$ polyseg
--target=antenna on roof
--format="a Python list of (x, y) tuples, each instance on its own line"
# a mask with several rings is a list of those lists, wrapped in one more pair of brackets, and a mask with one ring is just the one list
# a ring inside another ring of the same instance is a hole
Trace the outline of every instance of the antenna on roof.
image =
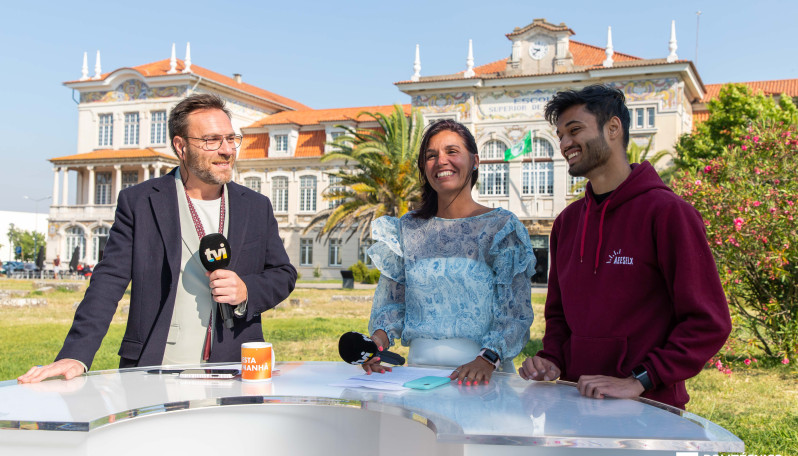
[(88, 80), (89, 78), (88, 73), (88, 69), (87, 52), (84, 52), (82, 70), (82, 75), (80, 79), (82, 81)]
[(613, 66), (613, 60), (614, 50), (612, 42), (611, 26), (608, 26), (607, 45), (605, 51), (606, 58), (603, 62), (603, 66), (608, 68)]
[(93, 79), (97, 80), (101, 78), (101, 63), (100, 52), (101, 51), (97, 50), (96, 57), (95, 70), (95, 74), (93, 78)]
[(474, 65), (473, 51), (472, 40), (469, 38), (469, 42), (467, 58), (467, 68), (464, 74), (464, 78), (470, 78), (475, 76), (475, 73), (473, 69)]
[(190, 46), (190, 42), (187, 42), (186, 50), (185, 67), (183, 71), (183, 73), (191, 73), (191, 65)]
[(171, 52), (170, 64), (170, 68), (167, 74), (173, 74), (177, 73), (176, 66), (177, 65), (175, 47), (175, 43), (172, 43)]
[(411, 81), (418, 82), (420, 78), (420, 74), (421, 66), (420, 57), (419, 44), (416, 45), (415, 55), (414, 66), (413, 64), (414, 73), (411, 77)]
[(670, 52), (666, 59), (667, 63), (671, 63), (679, 59), (676, 53), (677, 48), (677, 44), (675, 28), (675, 20), (672, 20), (671, 28), (671, 32), (669, 44), (669, 50)]

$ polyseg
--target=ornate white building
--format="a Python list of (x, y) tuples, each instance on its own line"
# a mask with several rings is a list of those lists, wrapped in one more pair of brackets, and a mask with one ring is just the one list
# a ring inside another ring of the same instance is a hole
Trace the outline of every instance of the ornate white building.
[[(318, 242), (314, 231), (304, 232), (312, 216), (332, 203), (323, 199), (323, 192), (334, 184), (327, 173), (339, 169), (344, 163), (320, 162), (331, 140), (343, 131), (338, 125), (366, 128), (377, 126), (361, 111), (391, 113), (392, 105), (318, 110), (242, 82), (239, 74), (231, 78), (191, 64), (188, 49), (185, 61), (173, 58), (102, 74), (98, 57), (94, 77), (89, 76), (85, 55), (82, 78), (64, 84), (80, 94), (77, 154), (50, 159), (54, 167), (53, 205), (50, 211), (47, 258), (69, 258), (76, 245), (81, 248), (81, 261), (92, 264), (99, 260), (114, 214), (116, 194), (122, 188), (162, 174), (178, 163), (167, 143), (166, 119), (172, 106), (192, 92), (214, 92), (225, 98), (233, 112), (233, 127), (245, 136), (237, 160), (235, 180), (270, 197), (290, 259), (304, 277), (340, 278), (339, 270), (363, 259), (368, 243), (352, 238)], [(574, 31), (563, 24), (555, 25), (536, 18), (532, 23), (508, 33), (508, 57), (475, 67), (470, 41), (464, 71), (444, 75), (422, 76), (419, 47), (410, 80), (395, 83), (413, 102), (402, 107), (409, 114), (411, 106), (420, 109), (427, 123), (440, 118), (454, 118), (472, 129), (480, 151), (480, 181), (473, 194), (480, 203), (513, 211), (527, 226), (538, 257), (540, 273), (534, 279), (545, 282), (548, 259), (548, 236), (555, 216), (581, 191), (567, 172), (554, 131), (543, 118), (543, 106), (558, 90), (575, 89), (597, 83), (613, 85), (624, 91), (632, 115), (631, 140), (645, 146), (652, 137), (652, 150), (671, 149), (680, 135), (691, 132), (694, 121), (706, 119), (706, 102), (717, 95), (719, 85), (704, 86), (692, 62), (679, 59), (673, 23), (670, 42), (663, 42), (664, 58), (644, 59), (614, 51), (610, 29), (604, 48), (573, 40)], [(521, 140), (528, 131), (532, 137), (532, 153), (504, 162), (504, 151)], [(749, 83), (753, 88), (776, 87), (798, 96), (797, 80)], [(67, 194), (73, 178), (77, 181), (77, 195)]]

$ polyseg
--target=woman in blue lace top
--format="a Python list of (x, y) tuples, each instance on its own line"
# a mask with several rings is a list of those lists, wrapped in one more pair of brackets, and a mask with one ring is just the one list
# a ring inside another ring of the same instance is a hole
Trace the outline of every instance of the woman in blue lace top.
[[(409, 363), (451, 366), (456, 368), (450, 377), (468, 385), (487, 382), (496, 368), (513, 373), (513, 359), (529, 340), (529, 328), (532, 322), (530, 278), (534, 274), (535, 258), (527, 231), (512, 212), (482, 206), (473, 200), (471, 190), (477, 181), (479, 159), (474, 138), (465, 126), (452, 120), (441, 120), (431, 125), (423, 137), (418, 160), (418, 167), (422, 184), (422, 208), (400, 218), (382, 217), (372, 222), (372, 237), (376, 243), (367, 252), (382, 273), (374, 298), (369, 327), (373, 340), (381, 347), (388, 347), (400, 338), (403, 345), (409, 345)], [(363, 365), (367, 373), (389, 371), (375, 359)]]

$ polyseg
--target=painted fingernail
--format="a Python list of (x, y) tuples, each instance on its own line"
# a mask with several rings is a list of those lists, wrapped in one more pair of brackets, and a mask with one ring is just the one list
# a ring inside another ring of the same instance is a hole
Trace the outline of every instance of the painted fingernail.
[(458, 380), (458, 385), (462, 385), (462, 380)]

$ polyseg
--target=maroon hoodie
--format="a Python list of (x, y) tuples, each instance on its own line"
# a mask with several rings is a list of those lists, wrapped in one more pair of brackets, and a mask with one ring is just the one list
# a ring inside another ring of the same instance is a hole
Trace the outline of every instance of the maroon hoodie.
[(644, 397), (682, 408), (689, 400), (684, 381), (698, 374), (705, 364), (722, 347), (731, 330), (729, 310), (709, 246), (700, 214), (665, 185), (649, 162), (631, 165), (632, 173), (601, 205), (595, 202), (591, 185), (587, 184), (586, 197), (569, 205), (556, 219), (551, 234), (551, 267), (545, 311), (546, 328), (540, 356), (554, 362), (562, 371), (562, 380), (577, 381), (581, 375), (604, 375), (622, 378), (630, 376), (633, 368), (642, 364), (648, 372), (654, 387)]

